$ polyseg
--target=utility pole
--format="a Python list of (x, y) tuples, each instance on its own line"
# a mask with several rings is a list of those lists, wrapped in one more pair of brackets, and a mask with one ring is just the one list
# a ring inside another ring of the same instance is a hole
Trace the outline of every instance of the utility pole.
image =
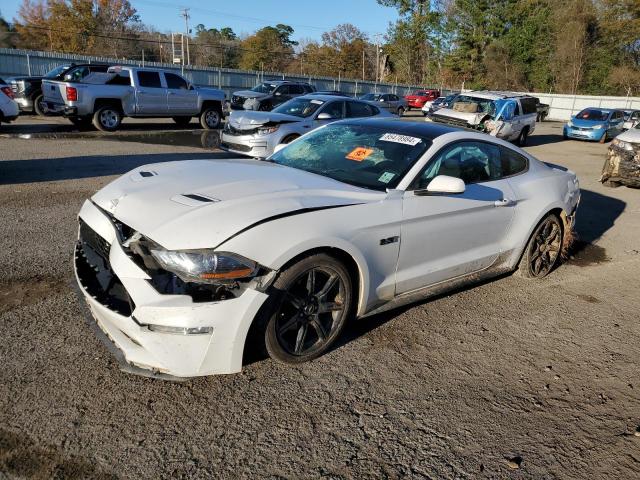
[(376, 77), (375, 81), (377, 85), (380, 75), (380, 61), (379, 59), (381, 47), (380, 49), (380, 39), (381, 35), (382, 34), (378, 33), (374, 35), (374, 37), (376, 41)]
[[(181, 16), (184, 18), (185, 22), (186, 47), (186, 55), (187, 65), (190, 65), (189, 41), (189, 18), (190, 20), (189, 8), (183, 8), (181, 11)], [(184, 63), (184, 58), (183, 61)]]
[(362, 79), (364, 82), (365, 78), (365, 45), (363, 42), (362, 59)]

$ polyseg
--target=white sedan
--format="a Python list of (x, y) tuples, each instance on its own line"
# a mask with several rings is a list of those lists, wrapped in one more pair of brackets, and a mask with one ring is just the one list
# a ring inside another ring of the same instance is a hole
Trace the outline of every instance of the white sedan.
[(349, 321), (516, 269), (525, 277), (540, 278), (552, 272), (569, 237), (580, 196), (577, 175), (563, 168), (542, 163), (526, 152), (494, 137), (444, 126), (387, 120), (361, 119), (337, 122), (309, 133), (273, 154), (268, 160), (197, 160), (154, 164), (135, 169), (105, 187), (82, 205), (75, 259), (76, 278), (98, 324), (117, 347), (130, 369), (165, 376), (183, 377), (240, 372), (246, 348), (262, 348), (274, 359), (291, 364), (312, 360), (328, 350)]

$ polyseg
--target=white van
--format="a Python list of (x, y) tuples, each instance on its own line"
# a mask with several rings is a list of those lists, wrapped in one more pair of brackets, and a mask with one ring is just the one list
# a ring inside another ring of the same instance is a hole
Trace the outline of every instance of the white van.
[(511, 141), (517, 140), (519, 145), (525, 145), (528, 137), (535, 130), (537, 114), (536, 98), (532, 96), (509, 92), (481, 91), (475, 91), (460, 94), (449, 108), (439, 109), (430, 116), (431, 121), (483, 131), (493, 136)]

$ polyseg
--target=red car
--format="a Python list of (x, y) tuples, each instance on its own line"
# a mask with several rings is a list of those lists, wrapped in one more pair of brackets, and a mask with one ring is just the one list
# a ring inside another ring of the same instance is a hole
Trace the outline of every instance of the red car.
[(440, 96), (439, 90), (431, 89), (427, 89), (423, 90), (419, 90), (414, 92), (410, 95), (405, 96), (406, 102), (407, 100), (408, 109), (415, 108), (420, 109), (424, 106), (426, 102), (434, 100)]

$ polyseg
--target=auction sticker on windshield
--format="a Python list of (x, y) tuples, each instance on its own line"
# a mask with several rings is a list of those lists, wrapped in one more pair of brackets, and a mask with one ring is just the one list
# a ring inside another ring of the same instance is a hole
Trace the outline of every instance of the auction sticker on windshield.
[(391, 133), (385, 133), (379, 140), (383, 141), (399, 143), (414, 146), (421, 142), (421, 139), (415, 137), (397, 134)]
[(347, 154), (345, 158), (351, 160), (360, 162), (364, 160), (371, 155), (374, 151), (374, 149), (363, 147), (356, 147), (348, 154)]

